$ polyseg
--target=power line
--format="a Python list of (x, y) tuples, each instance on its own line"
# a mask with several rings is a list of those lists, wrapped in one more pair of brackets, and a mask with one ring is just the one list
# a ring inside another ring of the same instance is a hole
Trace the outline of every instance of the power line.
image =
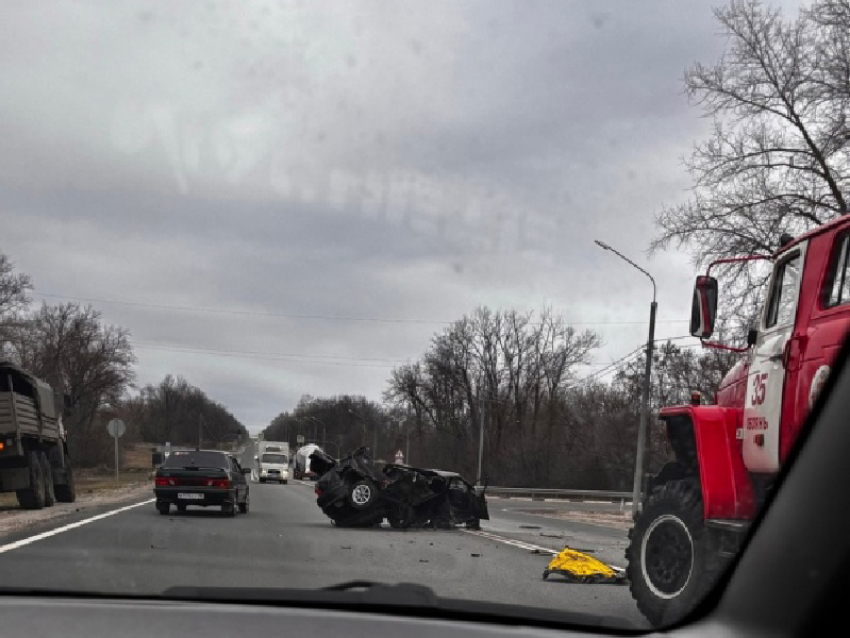
[[(582, 378), (580, 381), (589, 381), (602, 375), (606, 374), (616, 368), (627, 359), (635, 355), (639, 355), (646, 346), (645, 342), (622, 357), (607, 365), (604, 369), (596, 371)], [(665, 342), (670, 341), (692, 338), (690, 335), (678, 337), (655, 339), (654, 343), (661, 341)], [(677, 346), (683, 349), (702, 347), (701, 343), (695, 344)]]
[[(291, 353), (203, 348), (179, 345), (133, 342), (133, 347), (146, 350), (251, 359), (289, 361), (295, 363), (314, 363), (341, 366), (382, 368), (387, 369), (408, 363), (406, 360), (374, 357), (357, 357), (329, 354)], [(645, 347), (644, 343), (614, 362), (607, 364), (578, 364), (587, 366), (604, 365), (604, 369), (596, 371), (580, 380), (589, 380), (602, 375)], [(690, 337), (686, 336), (657, 339), (656, 341), (671, 341)]]
[(214, 348), (206, 348), (176, 344), (133, 342), (134, 347), (139, 347), (151, 349), (161, 348), (168, 349), (182, 349), (213, 354), (251, 355), (270, 356), (285, 358), (324, 359), (363, 362), (375, 362), (403, 364), (408, 361), (399, 359), (353, 356), (329, 354), (295, 353), (243, 350), (234, 350)]
[(133, 346), (139, 349), (190, 354), (209, 355), (213, 356), (252, 359), (276, 361), (287, 361), (293, 363), (303, 363), (340, 366), (378, 368), (389, 369), (394, 367), (394, 365), (373, 363), (373, 364), (366, 363), (360, 364), (353, 362), (322, 360), (312, 359), (308, 360), (284, 356), (270, 356), (258, 354), (253, 355), (235, 352), (196, 349), (176, 347), (158, 346), (150, 346), (137, 344)]
[[(44, 293), (33, 293), (34, 296), (47, 299), (57, 299), (87, 303), (95, 303), (187, 312), (196, 312), (217, 314), (279, 318), (302, 320), (323, 320), (328, 321), (371, 322), (395, 324), (440, 325), (451, 325), (454, 321), (398, 318), (338, 316), (330, 315), (266, 312), (175, 305), (131, 301), (68, 296)], [(564, 321), (570, 325), (585, 325), (589, 326), (612, 325), (642, 325), (647, 321)], [(687, 323), (687, 320), (667, 319), (658, 319), (655, 323)], [(531, 322), (532, 325), (540, 325), (536, 322)]]

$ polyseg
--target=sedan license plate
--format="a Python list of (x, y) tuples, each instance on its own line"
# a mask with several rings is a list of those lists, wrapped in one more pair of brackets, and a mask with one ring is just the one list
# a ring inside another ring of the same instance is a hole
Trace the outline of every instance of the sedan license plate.
[(204, 495), (199, 493), (178, 493), (178, 499), (195, 500), (204, 500)]

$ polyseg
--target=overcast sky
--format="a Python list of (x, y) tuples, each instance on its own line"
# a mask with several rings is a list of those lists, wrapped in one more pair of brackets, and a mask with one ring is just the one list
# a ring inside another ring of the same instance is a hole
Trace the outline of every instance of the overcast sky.
[(596, 329), (605, 341), (585, 375), (634, 349), (645, 338), (652, 285), (641, 274), (593, 243), (605, 240), (651, 272), (658, 282), (659, 338), (686, 334), (694, 269), (687, 254), (673, 250), (647, 258), (658, 208), (686, 198), (689, 181), (680, 161), (709, 126), (682, 95), (682, 71), (695, 61), (715, 62), (724, 48), (708, 1), (530, 2), (444, 2), (213, 2), (0, 3), (0, 249), (34, 280), (36, 301), (84, 300), (101, 310), (106, 321), (129, 328), (136, 348), (138, 385), (156, 382), (168, 373), (185, 376), (256, 432), (281, 411), (293, 409), (301, 395), (361, 394), (379, 401), (392, 367), (420, 357), (434, 332), (480, 305), (533, 311), (550, 304), (578, 327)]

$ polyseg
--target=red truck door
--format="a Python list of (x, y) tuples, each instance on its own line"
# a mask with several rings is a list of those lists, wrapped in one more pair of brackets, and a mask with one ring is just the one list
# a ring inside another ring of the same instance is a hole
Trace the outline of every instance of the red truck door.
[(787, 345), (794, 332), (802, 278), (808, 242), (804, 241), (782, 256), (775, 266), (769, 289), (767, 302), (759, 325), (757, 341), (751, 352), (743, 420), (743, 451), (744, 465), (751, 473), (776, 473), (780, 466), (780, 435), (786, 373), (783, 363)]
[(820, 390), (830, 373), (830, 368), (850, 326), (850, 229), (816, 236), (811, 239), (800, 299), (800, 311), (794, 335), (788, 345), (786, 356), (786, 387), (782, 416), (780, 459), (784, 462)]

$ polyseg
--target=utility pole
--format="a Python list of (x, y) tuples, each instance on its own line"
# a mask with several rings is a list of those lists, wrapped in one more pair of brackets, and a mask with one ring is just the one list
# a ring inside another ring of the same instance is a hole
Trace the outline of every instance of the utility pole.
[(349, 408), (348, 411), (350, 414), (360, 419), (363, 423), (363, 440), (362, 445), (364, 448), (367, 444), (367, 424), (365, 418), (364, 418), (353, 410), (354, 409)]
[(483, 462), (484, 440), (485, 417), (484, 416), (484, 401), (483, 398), (479, 405), (479, 418), (480, 422), (479, 435), (478, 471), (477, 482), (478, 487), (482, 484), (482, 470)]

